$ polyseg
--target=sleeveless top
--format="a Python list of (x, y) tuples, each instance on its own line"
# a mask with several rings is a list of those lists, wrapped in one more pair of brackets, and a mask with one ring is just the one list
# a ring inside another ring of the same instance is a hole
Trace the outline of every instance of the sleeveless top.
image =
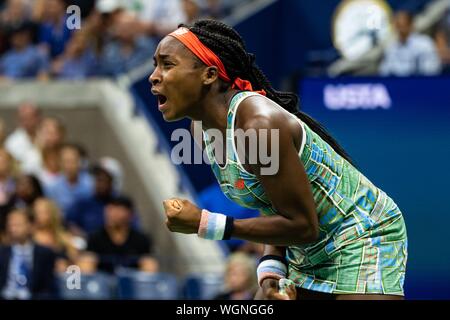
[[(401, 210), (393, 210), (397, 206), (384, 192), (373, 185), (367, 178), (345, 159), (341, 156), (326, 142), (299, 119), (294, 115), (290, 115), (297, 119), (302, 128), (303, 134), (301, 146), (298, 155), (304, 167), (311, 186), (319, 221), (319, 240), (312, 244), (291, 246), (287, 248), (287, 258), (290, 266), (298, 270), (312, 267), (320, 263), (326, 262), (328, 257), (345, 245), (372, 232), (377, 228), (381, 228), (401, 217)], [(244, 99), (260, 94), (252, 92), (240, 92), (234, 96), (230, 104), (227, 119), (226, 154), (226, 162), (224, 166), (219, 166), (212, 151), (211, 140), (207, 132), (203, 132), (206, 150), (214, 174), (217, 179), (224, 194), (231, 200), (244, 207), (259, 210), (261, 214), (269, 216), (277, 214), (257, 177), (245, 170), (238, 158), (234, 138), (234, 124), (238, 106)]]

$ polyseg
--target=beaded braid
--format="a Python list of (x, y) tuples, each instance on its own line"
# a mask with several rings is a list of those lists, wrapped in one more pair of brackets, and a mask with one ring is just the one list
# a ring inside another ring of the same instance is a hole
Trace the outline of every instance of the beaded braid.
[[(251, 82), (254, 90), (265, 90), (268, 98), (275, 102), (291, 113), (295, 115), (308, 125), (309, 127), (323, 139), (340, 155), (353, 165), (354, 163), (346, 152), (332, 136), (327, 131), (320, 123), (298, 109), (298, 97), (295, 93), (278, 91), (274, 89), (268, 79), (256, 64), (254, 55), (246, 51), (245, 43), (241, 36), (231, 27), (219, 21), (213, 20), (198, 20), (191, 26), (181, 24), (180, 27), (186, 27), (198, 37), (200, 41), (215, 53), (222, 61), (229, 76), (232, 80), (238, 77), (245, 79)], [(229, 89), (229, 86), (224, 87)]]

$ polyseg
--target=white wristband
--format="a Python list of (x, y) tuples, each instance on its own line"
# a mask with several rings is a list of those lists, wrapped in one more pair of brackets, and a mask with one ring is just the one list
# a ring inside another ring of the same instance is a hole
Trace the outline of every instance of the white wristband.
[(285, 264), (280, 261), (272, 259), (268, 260), (263, 261), (259, 264), (257, 269), (258, 283), (261, 287), (263, 281), (267, 278), (273, 278), (278, 280), (286, 277), (287, 272), (287, 268)]

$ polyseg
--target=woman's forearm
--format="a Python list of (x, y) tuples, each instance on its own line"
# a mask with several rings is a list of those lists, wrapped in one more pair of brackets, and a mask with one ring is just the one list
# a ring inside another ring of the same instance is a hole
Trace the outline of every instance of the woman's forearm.
[(232, 236), (241, 239), (261, 243), (277, 246), (287, 246), (305, 244), (314, 242), (317, 240), (318, 232), (317, 228), (305, 218), (299, 217), (295, 220), (291, 220), (279, 215), (275, 216), (265, 217), (259, 217), (234, 221), (234, 228)]

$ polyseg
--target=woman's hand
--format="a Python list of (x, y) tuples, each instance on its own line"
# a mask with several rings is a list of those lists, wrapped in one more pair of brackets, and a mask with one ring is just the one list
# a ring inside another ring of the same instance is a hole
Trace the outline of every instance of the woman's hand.
[(166, 224), (169, 230), (173, 232), (183, 233), (188, 234), (197, 233), (198, 231), (201, 218), (201, 209), (199, 208), (188, 200), (182, 199), (173, 198), (168, 200), (164, 200), (163, 203), (167, 219), (166, 220)]
[(279, 291), (279, 280), (270, 278), (266, 278), (262, 283), (262, 299), (267, 300), (296, 300), (297, 294), (297, 293), (296, 289), (294, 285), (288, 286), (287, 286), (285, 291), (287, 295), (281, 294)]

